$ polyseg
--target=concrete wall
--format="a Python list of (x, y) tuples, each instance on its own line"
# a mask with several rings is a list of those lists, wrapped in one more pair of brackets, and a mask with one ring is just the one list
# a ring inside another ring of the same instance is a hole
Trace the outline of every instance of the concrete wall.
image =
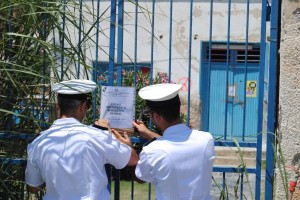
[[(290, 167), (294, 166), (291, 162), (295, 154), (300, 152), (300, 86), (299, 88), (300, 80), (300, 0), (282, 0), (282, 13), (280, 59), (279, 103), (279, 128), (278, 133), (280, 138), (282, 138), (281, 146), (286, 164), (286, 168), (288, 171), (288, 181), (293, 178), (294, 174)], [(284, 189), (280, 175), (279, 169), (276, 169), (276, 181), (277, 185), (275, 187), (276, 199), (285, 199)]]

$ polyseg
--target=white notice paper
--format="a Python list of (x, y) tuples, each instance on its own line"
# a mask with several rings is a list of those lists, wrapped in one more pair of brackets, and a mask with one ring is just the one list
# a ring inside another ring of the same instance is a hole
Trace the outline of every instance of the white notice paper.
[(106, 119), (110, 122), (110, 127), (115, 128), (120, 128), (124, 129), (128, 128), (132, 128), (132, 121), (134, 120), (135, 112), (135, 88), (133, 87), (128, 87), (106, 86), (102, 86), (101, 91), (101, 103), (100, 118), (102, 119)]

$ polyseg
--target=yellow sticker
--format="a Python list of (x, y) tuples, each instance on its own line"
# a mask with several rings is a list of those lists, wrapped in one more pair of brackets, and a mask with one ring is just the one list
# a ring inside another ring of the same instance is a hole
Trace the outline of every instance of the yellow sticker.
[(246, 86), (246, 97), (251, 98), (255, 98), (256, 96), (257, 86), (257, 82), (253, 80), (248, 80)]

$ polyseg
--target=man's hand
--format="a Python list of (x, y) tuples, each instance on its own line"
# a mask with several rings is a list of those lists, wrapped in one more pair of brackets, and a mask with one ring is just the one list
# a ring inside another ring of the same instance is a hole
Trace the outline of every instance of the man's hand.
[(43, 184), (37, 187), (34, 187), (27, 185), (27, 191), (31, 193), (37, 194), (39, 191), (43, 190), (46, 186), (46, 185), (44, 182)]
[(132, 124), (137, 130), (140, 136), (144, 138), (149, 140), (155, 137), (157, 138), (161, 137), (160, 135), (148, 129), (142, 121), (138, 120), (137, 121), (133, 121)]
[(130, 166), (136, 166), (137, 162), (138, 162), (139, 158), (134, 148), (133, 147), (129, 137), (128, 136), (126, 132), (124, 132), (123, 136), (117, 131), (114, 129), (111, 130), (112, 133), (120, 142), (125, 144), (131, 147), (132, 151), (131, 150), (131, 155), (127, 165)]
[(111, 129), (112, 134), (122, 143), (123, 143), (131, 147), (132, 147), (132, 144), (129, 137), (125, 131), (123, 134), (123, 136), (117, 131), (115, 129)]

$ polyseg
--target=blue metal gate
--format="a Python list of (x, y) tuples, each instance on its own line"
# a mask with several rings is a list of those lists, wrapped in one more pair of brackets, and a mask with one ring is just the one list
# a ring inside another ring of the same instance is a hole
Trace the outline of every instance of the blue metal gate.
[[(218, 28), (214, 24), (214, 18), (218, 16), (214, 14), (214, 6), (217, 4), (212, 1), (206, 3), (209, 9), (209, 20), (199, 27), (204, 27), (204, 24), (210, 24), (209, 29), (207, 32), (207, 37), (201, 37), (201, 33), (195, 35), (195, 19), (193, 18), (198, 9), (195, 9), (195, 2), (191, 1), (181, 3), (188, 4), (189, 10), (185, 13), (189, 13), (188, 24), (189, 30), (184, 32), (187, 46), (184, 67), (182, 67), (182, 63), (174, 63), (174, 49), (176, 39), (172, 33), (174, 28), (173, 9), (175, 5), (180, 3), (172, 1), (168, 2), (170, 10), (161, 12), (169, 17), (165, 26), (169, 26), (167, 33), (156, 31), (157, 12), (157, 8), (162, 9), (159, 2), (152, 1), (148, 5), (152, 8), (149, 12), (149, 38), (150, 48), (148, 60), (151, 64), (150, 71), (151, 77), (157, 69), (162, 69), (169, 73), (170, 81), (181, 83), (182, 79), (186, 89), (187, 111), (187, 123), (191, 123), (191, 113), (192, 85), (194, 72), (193, 70), (194, 64), (193, 54), (195, 42), (199, 36), (202, 40), (207, 41), (208, 51), (207, 53), (208, 61), (205, 65), (203, 62), (198, 63), (201, 73), (202, 81), (200, 81), (200, 94), (207, 92), (206, 99), (202, 108), (202, 129), (216, 132), (216, 136), (220, 135), (224, 136), (223, 140), (217, 140), (215, 144), (218, 146), (245, 147), (256, 148), (256, 168), (249, 168), (245, 165), (241, 165), (236, 167), (215, 167), (214, 172), (223, 172), (223, 188), (220, 193), (226, 191), (226, 173), (239, 173), (241, 178), (240, 184), (240, 194), (239, 198), (243, 200), (243, 186), (245, 183), (244, 177), (251, 173), (255, 175), (255, 196), (251, 195), (251, 198), (260, 199), (261, 193), (261, 164), (262, 142), (262, 127), (263, 99), (264, 89), (265, 55), (267, 8), (267, 0), (260, 3), (261, 12), (260, 19), (260, 37), (255, 45), (259, 49), (257, 57), (254, 64), (246, 62), (251, 56), (248, 47), (251, 45), (249, 37), (251, 33), (249, 16), (252, 3), (248, 1), (243, 2), (245, 15), (244, 21), (237, 26), (244, 24), (245, 34), (239, 39), (244, 41), (243, 62), (237, 63), (238, 56), (235, 51), (230, 52), (231, 48), (232, 42), (238, 42), (238, 39), (232, 39), (233, 32), (231, 30), (232, 23), (231, 20), (231, 10), (234, 3), (230, 1), (226, 2), (222, 2), (222, 8), (227, 10), (227, 15), (224, 22), (228, 25), (223, 27), (226, 54), (224, 60), (225, 66), (214, 65), (212, 61), (213, 57), (212, 47), (213, 39), (220, 32), (216, 33), (212, 30)], [(123, 41), (115, 46), (115, 26), (111, 25), (110, 59), (114, 57), (114, 48), (117, 48), (117, 54), (116, 65), (112, 59), (109, 64), (109, 71), (111, 72), (116, 68), (121, 74), (124, 52), (124, 22), (123, 14), (124, 2), (118, 0), (118, 41)], [(139, 7), (137, 4), (135, 8), (134, 41), (133, 39), (134, 53), (132, 58), (135, 70), (138, 57), (138, 36), (140, 31), (138, 22), (140, 18), (138, 14)], [(161, 48), (165, 47), (168, 51), (167, 56), (164, 61), (157, 59), (158, 47), (157, 43), (162, 43), (167, 34), (168, 39), (164, 46), (160, 46)], [(221, 89), (224, 103), (214, 101), (213, 87)], [(210, 109), (220, 109), (221, 105), (225, 111), (223, 114), (214, 116)], [(239, 137), (241, 139), (238, 143), (231, 140), (235, 137)], [(186, 73), (185, 79), (177, 76), (183, 72)], [(236, 57), (235, 66), (232, 65), (232, 57)], [(244, 139), (251, 136), (255, 140), (249, 141)], [(121, 86), (122, 77), (120, 76), (117, 83)], [(238, 126), (231, 126), (236, 120), (240, 125)], [(115, 198), (118, 198), (118, 188), (116, 187)], [(235, 85), (237, 79), (241, 80), (239, 86)], [(228, 196), (220, 194), (220, 198), (226, 199)], [(164, 67), (158, 66), (159, 61), (164, 63)], [(216, 120), (226, 121), (216, 125)], [(112, 3), (112, 14), (116, 11)], [(112, 22), (116, 22), (114, 16), (111, 17)], [(239, 101), (234, 102), (237, 95)], [(143, 51), (147, 50), (145, 45)], [(231, 135), (226, 134), (231, 131)], [(214, 125), (210, 124), (214, 121)]]
[[(207, 130), (213, 133), (216, 138), (215, 145), (223, 147), (235, 147), (239, 149), (245, 147), (256, 149), (256, 168), (249, 168), (242, 161), (240, 165), (230, 167), (214, 166), (214, 172), (223, 174), (221, 182), (214, 178), (214, 186), (219, 188), (218, 192), (213, 198), (224, 199), (249, 197), (244, 194), (244, 188), (248, 181), (249, 173), (254, 175), (254, 196), (250, 191), (250, 198), (261, 199), (262, 145), (263, 115), (264, 82), (265, 72), (265, 48), (267, 41), (267, 21), (270, 17), (270, 5), (268, 0), (256, 1), (244, 0), (240, 1), (228, 0), (215, 1), (211, 0), (195, 1), (191, 0), (173, 1), (137, 0), (133, 1), (115, 0), (76, 0), (70, 1), (62, 0), (60, 6), (60, 28), (56, 29), (48, 38), (44, 38), (42, 43), (48, 42), (54, 59), (50, 59), (51, 65), (46, 63), (46, 50), (43, 67), (43, 77), (48, 65), (56, 66), (50, 69), (52, 77), (55, 81), (73, 78), (93, 78), (99, 85), (103, 84), (98, 78), (105, 73), (107, 80), (104, 85), (122, 85), (124, 68), (129, 64), (134, 73), (134, 86), (138, 78), (137, 73), (145, 65), (149, 68), (150, 84), (154, 84), (152, 78), (163, 73), (167, 74), (167, 81), (183, 84), (180, 95), (184, 103), (187, 124), (197, 129)], [(265, 186), (265, 199), (272, 200), (273, 170), (273, 163), (274, 121), (276, 70), (276, 51), (278, 8), (279, 4), (277, 0), (272, 0), (272, 6), (270, 40), (269, 89), (267, 151), (267, 156)], [(113, 194), (115, 199), (120, 199), (120, 171), (116, 171), (114, 175), (115, 184)], [(227, 184), (228, 174), (236, 174), (238, 178), (234, 188), (229, 188)], [(99, 118), (98, 102), (94, 100), (93, 119)], [(135, 184), (132, 180), (130, 199), (135, 199), (134, 192)], [(44, 35), (47, 31), (47, 16), (43, 20)], [(149, 184), (147, 199), (152, 199), (151, 190), (151, 184)], [(216, 53), (222, 45), (223, 55), (216, 57)], [(136, 143), (143, 142), (138, 138), (132, 137), (132, 141)], [(76, 16), (76, 20), (70, 20), (69, 15)], [(259, 54), (252, 54), (254, 49), (258, 50)], [(205, 53), (201, 53), (201, 49), (206, 49)], [(45, 94), (43, 89), (43, 100), (45, 100)], [(41, 116), (40, 121), (46, 120)], [(112, 171), (108, 165), (107, 170)]]

